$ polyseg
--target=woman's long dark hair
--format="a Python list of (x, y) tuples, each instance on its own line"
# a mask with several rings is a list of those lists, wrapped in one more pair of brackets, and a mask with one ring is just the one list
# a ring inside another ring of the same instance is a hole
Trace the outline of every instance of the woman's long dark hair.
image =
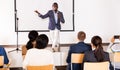
[(104, 53), (102, 45), (102, 39), (98, 36), (94, 36), (91, 41), (91, 42), (96, 48), (94, 54), (98, 62), (100, 62), (104, 61)]
[(38, 32), (34, 30), (33, 30), (29, 32), (28, 36), (29, 40), (26, 45), (27, 50), (33, 48), (33, 46), (32, 42), (34, 42), (38, 36)]

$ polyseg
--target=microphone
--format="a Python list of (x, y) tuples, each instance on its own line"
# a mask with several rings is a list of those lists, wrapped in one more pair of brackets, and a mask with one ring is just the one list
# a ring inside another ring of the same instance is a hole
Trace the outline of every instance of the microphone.
[(19, 20), (19, 18), (15, 18), (18, 20)]

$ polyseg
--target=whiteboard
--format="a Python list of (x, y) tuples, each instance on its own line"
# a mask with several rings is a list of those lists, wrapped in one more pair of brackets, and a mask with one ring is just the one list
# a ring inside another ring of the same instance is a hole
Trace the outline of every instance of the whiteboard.
[(18, 27), (18, 31), (29, 31), (33, 30), (42, 31), (47, 31), (48, 29), (49, 18), (43, 19), (42, 20), (39, 16), (38, 18), (38, 14), (37, 14), (33, 11), (37, 10), (42, 14), (44, 15), (45, 14), (50, 10), (52, 9), (52, 4), (55, 2), (59, 3), (58, 4), (58, 10), (62, 12), (64, 16), (65, 22), (63, 25), (61, 22), (61, 30), (69, 31), (73, 31), (74, 29), (74, 24), (73, 20), (74, 22), (73, 9), (74, 9), (73, 6), (74, 8), (73, 4), (73, 0), (16, 0), (16, 1), (17, 17), (19, 18)]

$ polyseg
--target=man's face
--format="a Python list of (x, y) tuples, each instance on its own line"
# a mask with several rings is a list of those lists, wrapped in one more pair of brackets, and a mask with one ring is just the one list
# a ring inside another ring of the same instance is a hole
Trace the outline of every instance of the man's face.
[(54, 11), (57, 11), (58, 7), (57, 5), (53, 5), (52, 7)]

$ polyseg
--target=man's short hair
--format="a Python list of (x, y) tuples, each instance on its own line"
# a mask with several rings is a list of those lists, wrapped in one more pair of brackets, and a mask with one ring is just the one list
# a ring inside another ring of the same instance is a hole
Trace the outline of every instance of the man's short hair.
[(58, 5), (55, 1), (52, 6), (57, 7), (58, 7)]
[(86, 37), (86, 36), (85, 32), (81, 31), (79, 32), (78, 33), (78, 39), (84, 41)]

